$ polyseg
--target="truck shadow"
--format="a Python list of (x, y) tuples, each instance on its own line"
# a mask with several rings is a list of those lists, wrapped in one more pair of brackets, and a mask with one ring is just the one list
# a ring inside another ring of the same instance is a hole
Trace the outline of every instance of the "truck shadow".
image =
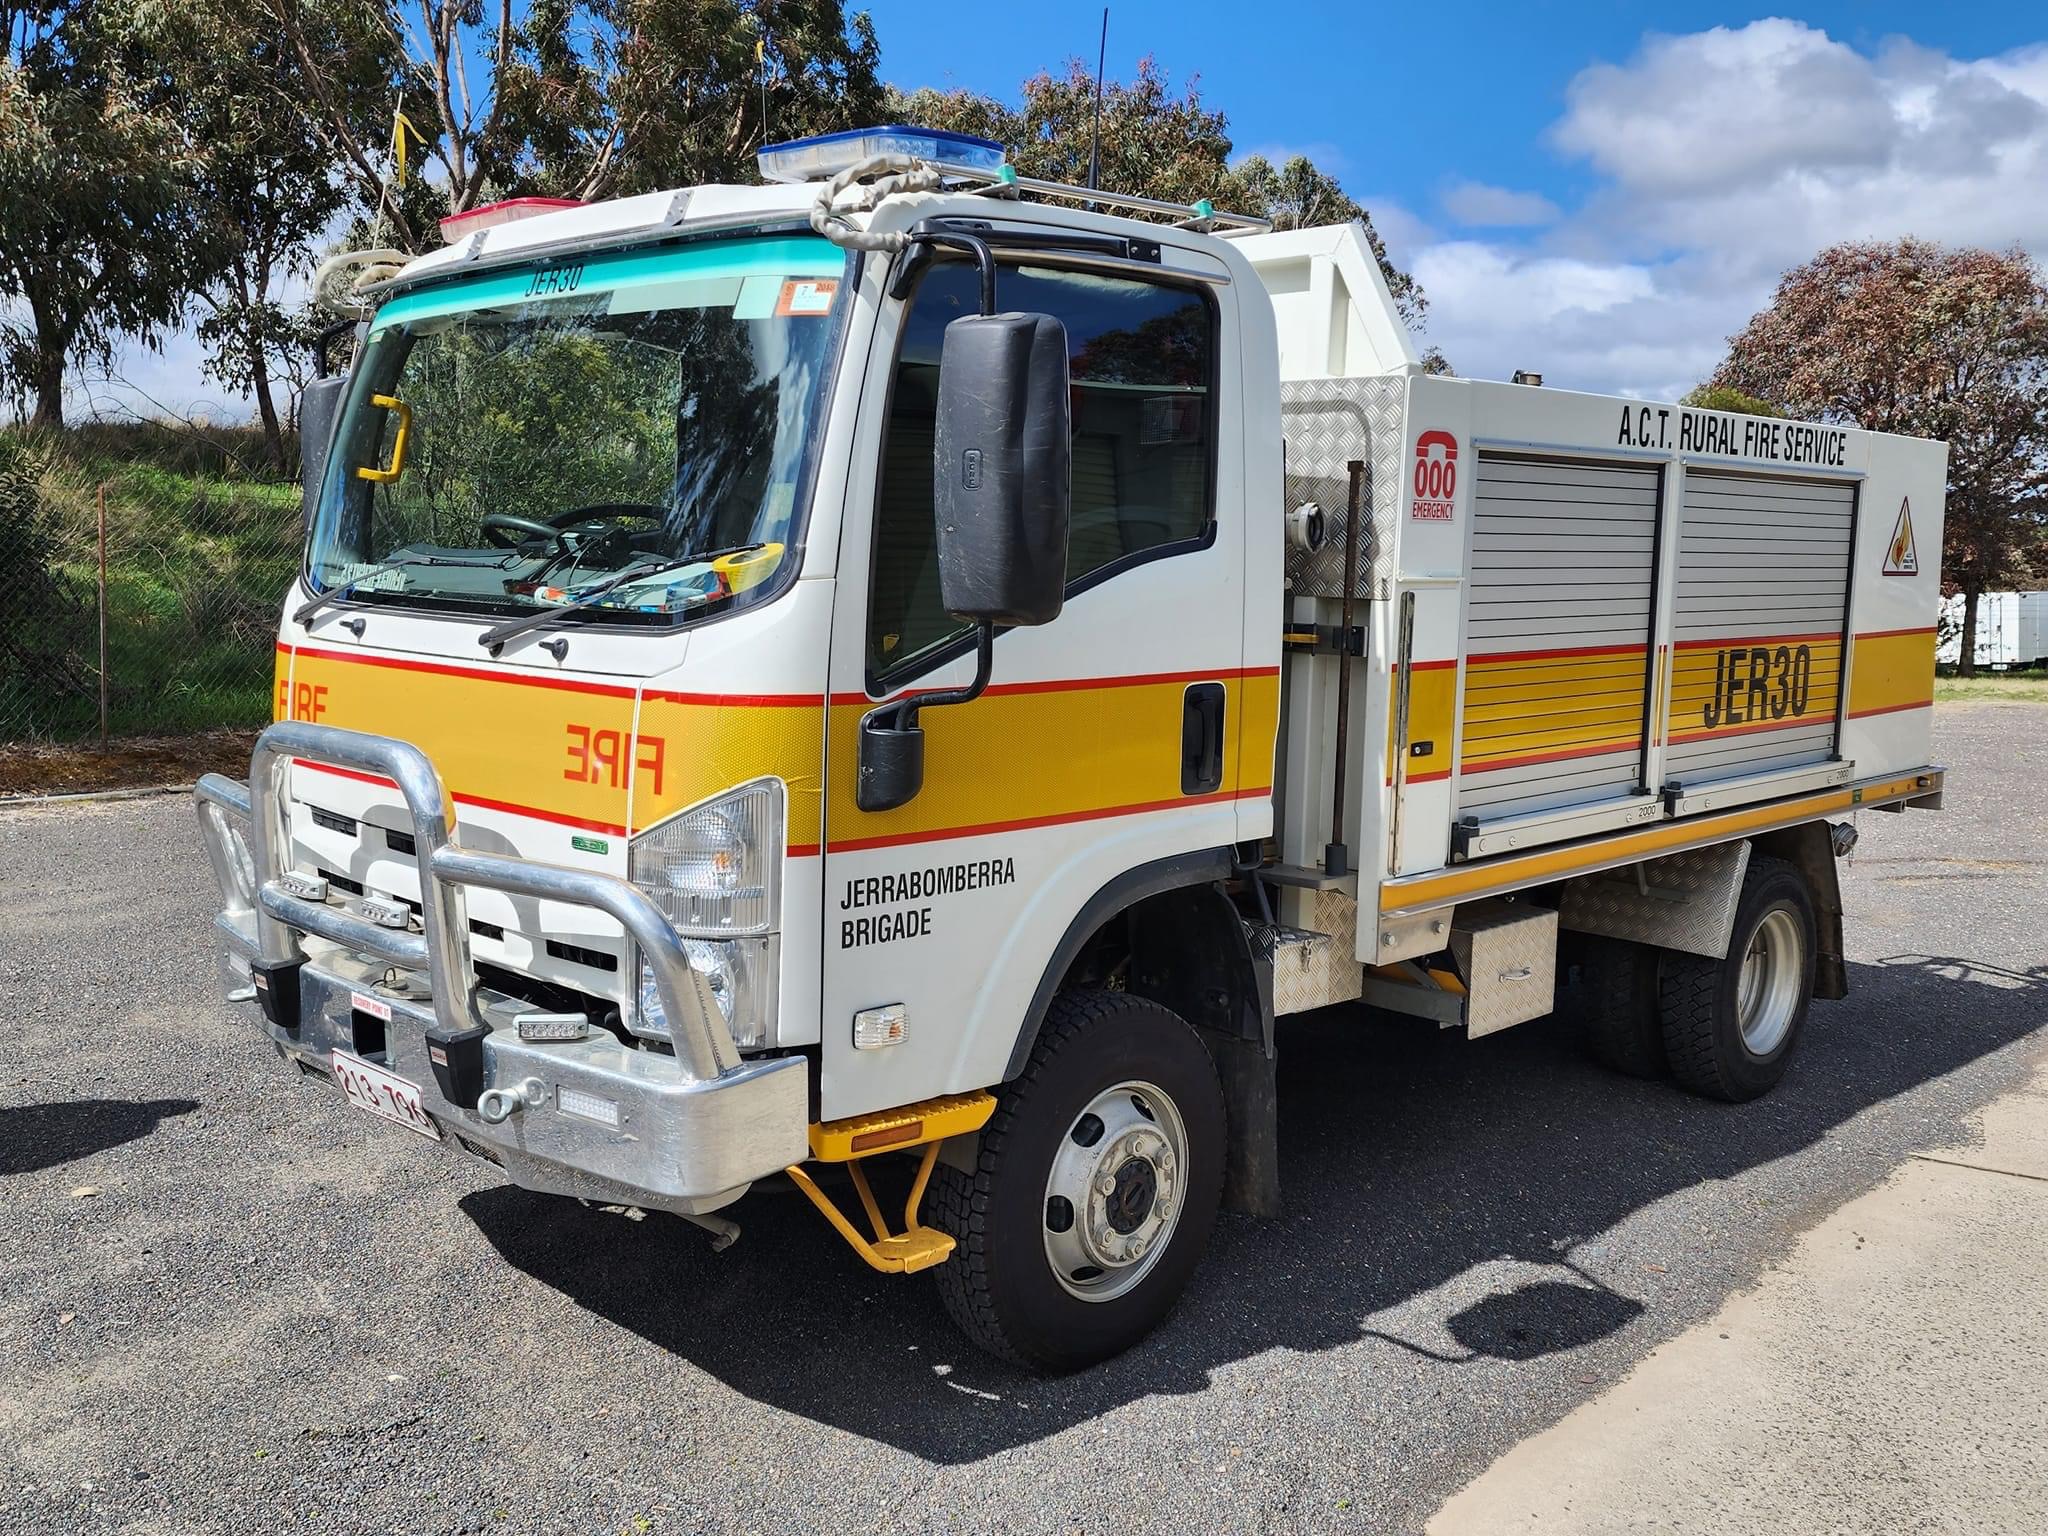
[(199, 1109), (197, 1101), (186, 1099), (139, 1101), (92, 1099), (0, 1108), (0, 1175), (18, 1175), (55, 1167), (152, 1134), (163, 1119)]
[[(1647, 1308), (1572, 1264), (1572, 1252), (1640, 1208), (1692, 1185), (1730, 1177), (1811, 1146), (1853, 1115), (2048, 1026), (2048, 978), (1927, 956), (1852, 965), (1852, 998), (1815, 1007), (1799, 1061), (1773, 1096), (1738, 1107), (1607, 1074), (1585, 1060), (1564, 1017), (1474, 1042), (1344, 1008), (1285, 1021), (1281, 1038), (1281, 1158), (1289, 1214), (1272, 1224), (1225, 1215), (1184, 1303), (1164, 1328), (1126, 1355), (1064, 1380), (1033, 1379), (982, 1356), (952, 1329), (929, 1283), (869, 1272), (793, 1191), (759, 1190), (734, 1211), (745, 1236), (720, 1256), (685, 1222), (653, 1216), (641, 1223), (505, 1186), (469, 1194), (461, 1204), (506, 1260), (588, 1310), (685, 1359), (749, 1398), (946, 1463), (968, 1462), (1057, 1432), (1149, 1395), (1204, 1390), (1213, 1370), (1270, 1350), (1314, 1351), (1377, 1338), (1437, 1361), (1526, 1360), (1604, 1338), (1644, 1318)], [(1960, 1110), (1915, 1128), (1928, 1147), (1964, 1139)], [(1861, 1181), (1874, 1184), (1891, 1166), (1873, 1158)], [(1424, 1324), (1385, 1316), (1410, 1301)]]

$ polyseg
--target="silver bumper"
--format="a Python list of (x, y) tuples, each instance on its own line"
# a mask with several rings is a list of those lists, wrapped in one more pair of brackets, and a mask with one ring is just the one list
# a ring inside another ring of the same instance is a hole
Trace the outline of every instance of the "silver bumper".
[[(536, 1190), (698, 1214), (736, 1199), (750, 1182), (807, 1156), (808, 1084), (804, 1057), (742, 1061), (708, 990), (662, 914), (636, 887), (608, 875), (463, 850), (449, 839), (452, 820), (440, 779), (422, 753), (405, 743), (306, 723), (279, 723), (258, 737), (248, 786), (210, 774), (197, 787), (199, 818), (223, 901), (216, 928), (222, 947), (222, 984), (232, 1014), (263, 1030), (282, 1052), (324, 1073), (336, 1048), (366, 1055), (412, 1083), (443, 1134), (503, 1166), (516, 1183)], [(675, 1036), (675, 1054), (628, 1048), (609, 1036), (545, 1043), (520, 1040), (511, 1021), (523, 1006), (479, 987), (470, 957), (463, 890), (470, 885), (597, 907), (621, 922), (652, 970)], [(285, 888), (284, 770), (297, 757), (379, 775), (396, 783), (411, 812), (421, 873), (421, 932), (384, 928), (334, 902), (313, 902)], [(427, 1057), (426, 1032), (488, 1026), (483, 1043), (487, 1108), (520, 1107), (493, 1120), (446, 1097)], [(281, 1028), (258, 1002), (250, 971), (268, 966), (297, 982), (297, 1028)]]

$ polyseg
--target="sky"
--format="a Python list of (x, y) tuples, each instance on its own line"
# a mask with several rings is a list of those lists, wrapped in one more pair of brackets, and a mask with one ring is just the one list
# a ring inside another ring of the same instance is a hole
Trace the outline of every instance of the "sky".
[[(1826, 3), (1787, 12), (1694, 4), (1550, 3), (1378, 6), (1329, 0), (1268, 9), (1211, 0), (1112, 0), (1108, 72), (1127, 79), (1145, 55), (1227, 114), (1237, 153), (1308, 153), (1370, 211), (1396, 262), (1414, 272), (1430, 298), (1426, 335), (1462, 374), (1493, 378), (1532, 368), (1554, 386), (1662, 398), (1685, 392), (1715, 367), (1729, 335), (1767, 301), (1779, 273), (1836, 240), (1907, 235), (2048, 253), (2048, 8), (2036, 3)], [(1094, 60), (1100, 0), (1001, 5), (868, 0), (889, 82), (1014, 95), (1023, 78), (1075, 55)], [(197, 349), (180, 337), (160, 356), (130, 352), (118, 370), (133, 388), (96, 387), (103, 408), (147, 408), (146, 400), (223, 417), (240, 409), (197, 381)]]

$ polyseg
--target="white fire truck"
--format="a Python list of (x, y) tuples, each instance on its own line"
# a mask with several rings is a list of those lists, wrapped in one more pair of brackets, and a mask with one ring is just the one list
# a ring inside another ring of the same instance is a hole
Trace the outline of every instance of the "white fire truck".
[(934, 1270), (951, 1313), (979, 1344), (1039, 1370), (1074, 1369), (1142, 1338), (1188, 1284), (1219, 1208), (1274, 1212), (1276, 1018), (1350, 1002), (1476, 1037), (1558, 1009), (1561, 958), (1590, 1048), (1613, 1067), (1738, 1101), (1784, 1073), (1810, 1002), (1846, 992), (1834, 858), (1854, 838), (1842, 812), (1940, 804), (1929, 739), (1945, 448), (1889, 435), (1425, 374), (1357, 226), (1268, 232), (1258, 220), (1030, 180), (983, 141), (888, 128), (764, 151), (765, 186), (707, 186), (589, 206), (504, 205), (450, 221), (444, 249), (355, 273), (349, 366), (307, 392), (305, 561), (277, 633), (276, 710), (243, 784), (212, 776), (199, 786), (230, 1011), (364, 1110), (488, 1160), (525, 1188), (676, 1213), (731, 1239), (727, 1210), (758, 1180), (788, 1178), (875, 1269)]

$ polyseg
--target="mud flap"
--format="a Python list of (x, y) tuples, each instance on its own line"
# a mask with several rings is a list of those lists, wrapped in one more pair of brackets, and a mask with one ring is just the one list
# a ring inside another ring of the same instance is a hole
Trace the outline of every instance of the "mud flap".
[[(1265, 1219), (1277, 1219), (1282, 1213), (1277, 1150), (1277, 1052), (1274, 1045), (1271, 1010), (1263, 1008), (1264, 1026), (1259, 1039), (1210, 1029), (1199, 1030), (1216, 1067), (1225, 1102), (1229, 1141), (1222, 1197), (1224, 1210)], [(1270, 990), (1270, 969), (1261, 966), (1261, 987)]]

